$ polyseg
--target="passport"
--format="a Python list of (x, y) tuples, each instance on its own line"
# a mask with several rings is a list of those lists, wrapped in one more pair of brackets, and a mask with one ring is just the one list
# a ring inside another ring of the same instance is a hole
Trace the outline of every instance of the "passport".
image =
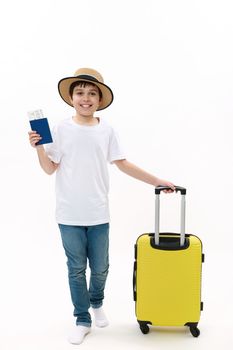
[(32, 130), (37, 132), (42, 138), (41, 140), (36, 143), (36, 145), (46, 144), (51, 143), (53, 142), (51, 133), (48, 122), (47, 118), (41, 118), (39, 119), (33, 119), (29, 121), (31, 126), (31, 128)]

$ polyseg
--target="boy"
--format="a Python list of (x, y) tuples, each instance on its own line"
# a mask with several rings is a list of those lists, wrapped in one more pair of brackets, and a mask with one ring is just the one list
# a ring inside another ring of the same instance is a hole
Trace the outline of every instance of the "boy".
[[(53, 143), (44, 146), (35, 144), (42, 138), (34, 131), (29, 132), (29, 139), (32, 146), (36, 148), (40, 164), (43, 170), (48, 174), (56, 173), (56, 218), (61, 234), (63, 245), (67, 259), (70, 291), (76, 319), (76, 325), (74, 333), (68, 340), (73, 344), (81, 344), (85, 336), (91, 329), (91, 317), (89, 311), (90, 305), (94, 314), (96, 327), (107, 327), (108, 322), (103, 309), (104, 290), (108, 271), (108, 242), (109, 224), (108, 193), (109, 188), (107, 163), (113, 163), (122, 171), (131, 176), (154, 186), (165, 185), (171, 189), (165, 192), (173, 192), (175, 187), (172, 183), (157, 178), (134, 165), (127, 160), (121, 148), (117, 135), (111, 126), (100, 118), (94, 116), (95, 112), (108, 107), (113, 102), (113, 92), (104, 82), (102, 77), (97, 71), (87, 68), (83, 68), (76, 71), (73, 77), (61, 79), (58, 84), (59, 93), (63, 100), (75, 109), (75, 115), (59, 123), (53, 130)], [(88, 289), (85, 275), (87, 260), (89, 260), (91, 275)]]

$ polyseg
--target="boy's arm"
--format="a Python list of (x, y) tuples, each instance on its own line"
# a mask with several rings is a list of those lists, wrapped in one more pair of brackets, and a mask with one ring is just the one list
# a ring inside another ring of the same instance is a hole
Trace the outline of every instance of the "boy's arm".
[(171, 188), (171, 190), (163, 191), (166, 192), (171, 192), (175, 190), (175, 185), (172, 183), (168, 181), (160, 179), (149, 173), (138, 167), (132, 163), (131, 163), (125, 159), (121, 160), (117, 160), (113, 162), (115, 163), (120, 170), (128, 175), (133, 177), (139, 180), (149, 184), (155, 186), (155, 187), (159, 185), (167, 186)]
[(39, 159), (39, 163), (40, 163), (42, 169), (49, 175), (53, 174), (57, 169), (59, 165), (59, 164), (54, 163), (47, 155), (43, 146), (44, 145), (40, 145), (36, 147), (37, 153)]
[(40, 145), (36, 146), (36, 144), (41, 138), (39, 134), (38, 134), (34, 131), (30, 131), (29, 134), (29, 140), (32, 146), (32, 147), (36, 148), (37, 153), (39, 160), (40, 165), (43, 170), (48, 174), (50, 175), (54, 173), (57, 169), (59, 165), (59, 164), (54, 163), (47, 155), (46, 153), (43, 145)]

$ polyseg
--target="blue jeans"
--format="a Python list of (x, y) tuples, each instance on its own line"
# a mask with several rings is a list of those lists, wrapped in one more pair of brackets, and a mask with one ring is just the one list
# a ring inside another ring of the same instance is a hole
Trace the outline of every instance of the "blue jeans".
[[(91, 317), (88, 311), (89, 307), (98, 308), (102, 305), (104, 297), (104, 291), (109, 265), (109, 223), (91, 226), (74, 226), (59, 224), (63, 245), (67, 259), (68, 273), (70, 290), (72, 302), (74, 306), (74, 315), (76, 318), (76, 324), (91, 327)], [(86, 276), (87, 260), (89, 261), (90, 275), (89, 290), (87, 285)]]

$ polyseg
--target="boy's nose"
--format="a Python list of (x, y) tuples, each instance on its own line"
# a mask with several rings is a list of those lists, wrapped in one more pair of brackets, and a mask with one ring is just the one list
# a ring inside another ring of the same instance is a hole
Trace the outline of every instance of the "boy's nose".
[(89, 95), (87, 94), (85, 95), (83, 95), (83, 99), (84, 101), (88, 101), (89, 97)]

